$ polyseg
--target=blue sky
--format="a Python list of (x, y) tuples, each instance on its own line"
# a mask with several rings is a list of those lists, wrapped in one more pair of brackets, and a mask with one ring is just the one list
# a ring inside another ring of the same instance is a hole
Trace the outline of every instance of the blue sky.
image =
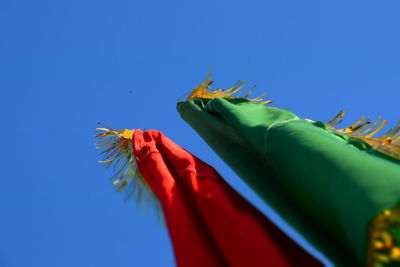
[(399, 119), (400, 69), (399, 0), (378, 1), (219, 1), (182, 1), (82, 0), (56, 1), (0, 0), (0, 73), (2, 140), (0, 198), (2, 217), (0, 231), (0, 266), (14, 267), (31, 266), (90, 266), (97, 267), (120, 266), (174, 266), (172, 251), (166, 230), (151, 210), (137, 209), (133, 201), (125, 203), (109, 182), (111, 171), (101, 168), (95, 147), (94, 130), (98, 120), (115, 128), (158, 129), (185, 148), (216, 168), (228, 182), (306, 247), (313, 250), (284, 223), (218, 158), (179, 116), (175, 109), (178, 98), (187, 93), (205, 77), (208, 68), (212, 67), (216, 87), (229, 88), (240, 78), (257, 87), (255, 94), (267, 93), (275, 106), (292, 110), (304, 118), (327, 121), (341, 109), (349, 110), (344, 125), (348, 125), (362, 115), (384, 116), (392, 126)]

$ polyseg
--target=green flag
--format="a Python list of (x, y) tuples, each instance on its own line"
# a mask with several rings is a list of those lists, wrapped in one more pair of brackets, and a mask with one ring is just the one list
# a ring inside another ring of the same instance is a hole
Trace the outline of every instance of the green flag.
[[(180, 114), (228, 165), (254, 189), (259, 195), (312, 244), (339, 266), (352, 266), (361, 265), (382, 266), (396, 262), (400, 265), (400, 209), (395, 207), (400, 203), (400, 167), (398, 157), (398, 126), (381, 138), (371, 138), (376, 131), (367, 123), (359, 123), (340, 131), (334, 130), (331, 126), (321, 122), (301, 119), (289, 110), (266, 107), (260, 98), (250, 100), (232, 97), (232, 93), (241, 88), (242, 84), (226, 91), (218, 89), (210, 92), (207, 90), (212, 81), (208, 79), (194, 90), (187, 101), (179, 103), (177, 108)], [(342, 112), (331, 123), (335, 124), (343, 117)], [(357, 136), (362, 131), (367, 134)]]

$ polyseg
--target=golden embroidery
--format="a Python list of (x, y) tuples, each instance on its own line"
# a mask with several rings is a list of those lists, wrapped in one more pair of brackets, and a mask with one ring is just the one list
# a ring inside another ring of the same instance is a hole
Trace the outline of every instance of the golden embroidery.
[(386, 210), (376, 217), (371, 226), (370, 231), (370, 244), (368, 256), (368, 266), (373, 267), (400, 266), (400, 206), (392, 209)]

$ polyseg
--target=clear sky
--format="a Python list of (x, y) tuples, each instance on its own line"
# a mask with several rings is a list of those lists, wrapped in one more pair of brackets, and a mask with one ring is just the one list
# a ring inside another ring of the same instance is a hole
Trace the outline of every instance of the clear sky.
[(82, 267), (174, 266), (172, 251), (166, 230), (152, 211), (137, 209), (134, 201), (124, 202), (122, 194), (117, 194), (109, 181), (112, 171), (101, 168), (95, 147), (94, 130), (98, 120), (115, 128), (158, 129), (182, 146), (216, 168), (228, 182), (306, 247), (314, 251), (285, 224), (227, 167), (179, 116), (175, 109), (176, 101), (200, 82), (212, 66), (216, 87), (229, 88), (240, 78), (257, 87), (254, 95), (267, 92), (274, 106), (290, 109), (304, 118), (327, 121), (341, 109), (349, 110), (344, 125), (348, 125), (362, 115), (385, 116), (393, 126), (399, 117), (400, 81), (400, 4), (399, 0), (363, 1), (280, 0), (238, 1), (205, 0), (199, 1), (72, 0), (64, 1), (36, 0), (0, 0), (0, 107), (2, 151), (1, 156), (0, 202), (1, 212), (0, 243), (0, 266), (13, 267), (39, 266), (44, 267)]

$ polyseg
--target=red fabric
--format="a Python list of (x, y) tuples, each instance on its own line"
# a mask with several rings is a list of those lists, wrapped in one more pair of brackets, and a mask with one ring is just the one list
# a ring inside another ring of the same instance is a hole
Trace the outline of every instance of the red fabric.
[(174, 143), (160, 132), (153, 130), (144, 131), (136, 130), (133, 137), (134, 152), (139, 169), (161, 204), (172, 241), (177, 265), (185, 267), (236, 266), (240, 267), (263, 266), (277, 267), (282, 266), (322, 266), (322, 264), (291, 240), (256, 209), (228, 185), (214, 169)]

